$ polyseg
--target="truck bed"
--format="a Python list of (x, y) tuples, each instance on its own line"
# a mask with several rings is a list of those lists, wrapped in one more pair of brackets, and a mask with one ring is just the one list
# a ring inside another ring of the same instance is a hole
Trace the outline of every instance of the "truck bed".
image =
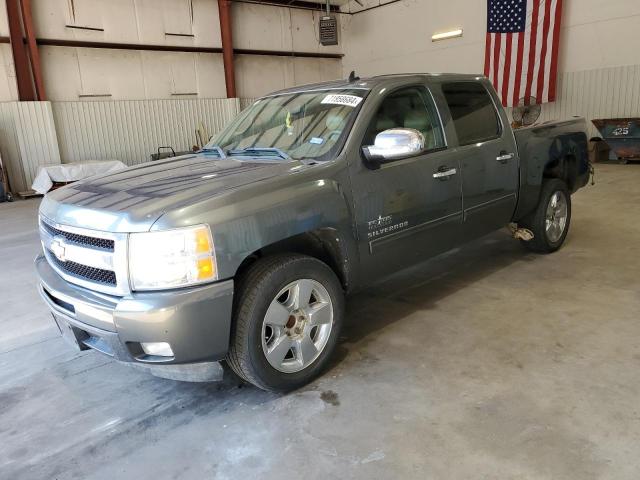
[(588, 156), (588, 149), (587, 128), (585, 119), (576, 117), (568, 120), (546, 122), (514, 130), (514, 134), (520, 160), (520, 186), (518, 203), (514, 217), (516, 221), (526, 216), (534, 210), (538, 202), (540, 187), (545, 175), (557, 169), (561, 169), (560, 177), (566, 179), (569, 188), (572, 193), (588, 183), (590, 168)]

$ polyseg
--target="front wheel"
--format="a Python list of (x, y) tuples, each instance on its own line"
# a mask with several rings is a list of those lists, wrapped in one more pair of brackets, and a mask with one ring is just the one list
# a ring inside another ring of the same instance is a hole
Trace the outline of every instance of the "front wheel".
[(564, 242), (569, 229), (571, 217), (571, 196), (566, 184), (560, 179), (548, 179), (543, 182), (539, 203), (535, 211), (523, 221), (521, 225), (533, 231), (534, 239), (522, 243), (529, 249), (539, 253), (552, 253), (559, 249)]
[(233, 331), (227, 362), (240, 377), (262, 389), (276, 391), (289, 391), (305, 385), (317, 376), (325, 368), (336, 345), (343, 317), (344, 299), (342, 288), (335, 274), (326, 264), (312, 257), (292, 254), (268, 257), (255, 263), (243, 277), (238, 288)]

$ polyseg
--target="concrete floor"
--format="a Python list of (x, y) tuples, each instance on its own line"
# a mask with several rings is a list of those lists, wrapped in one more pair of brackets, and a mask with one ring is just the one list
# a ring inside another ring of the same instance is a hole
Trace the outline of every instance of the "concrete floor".
[(638, 479), (640, 461), (640, 165), (599, 165), (596, 185), (575, 194), (573, 223), (565, 248), (550, 257), (530, 254), (501, 232), (396, 277), (350, 301), (347, 327), (333, 368), (303, 391), (281, 397), (241, 385), (230, 373), (221, 384), (188, 384), (158, 379), (120, 365), (96, 353), (74, 352), (62, 341), (37, 294), (31, 261), (39, 247), (35, 224), (36, 200), (0, 205), (0, 479), (55, 479), (288, 478), (580, 479)]

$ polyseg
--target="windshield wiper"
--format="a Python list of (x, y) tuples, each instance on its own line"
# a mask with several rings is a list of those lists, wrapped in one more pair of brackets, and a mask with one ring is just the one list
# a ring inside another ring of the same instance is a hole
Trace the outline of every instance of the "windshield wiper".
[(218, 157), (222, 159), (226, 158), (224, 151), (221, 147), (220, 147), (216, 145), (212, 146), (207, 146), (202, 148), (198, 153), (215, 153), (219, 156)]
[(235, 155), (263, 156), (276, 156), (286, 160), (290, 159), (290, 156), (283, 151), (277, 148), (259, 147), (251, 147), (243, 149), (234, 149), (228, 150), (227, 154), (232, 156)]

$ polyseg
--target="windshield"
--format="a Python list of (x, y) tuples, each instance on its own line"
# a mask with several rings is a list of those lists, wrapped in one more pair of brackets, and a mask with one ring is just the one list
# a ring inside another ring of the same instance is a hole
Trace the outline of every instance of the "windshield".
[(342, 146), (358, 109), (367, 91), (359, 89), (341, 89), (335, 90), (311, 91), (273, 96), (260, 99), (245, 111), (210, 142), (204, 149), (221, 149), (225, 154), (237, 156), (268, 156), (272, 159), (287, 159), (285, 158), (324, 160), (337, 153)]

